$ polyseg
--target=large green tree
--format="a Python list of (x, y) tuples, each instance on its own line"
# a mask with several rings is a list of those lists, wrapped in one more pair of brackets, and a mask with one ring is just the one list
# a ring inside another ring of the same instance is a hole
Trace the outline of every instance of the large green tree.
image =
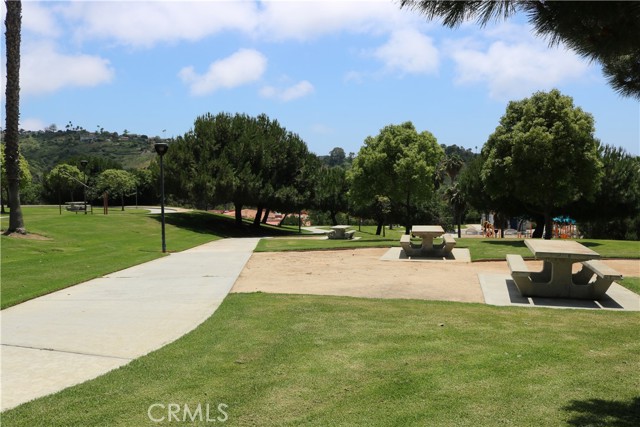
[(337, 214), (348, 210), (348, 199), (347, 195), (349, 186), (345, 169), (339, 166), (330, 167), (324, 166), (319, 170), (315, 188), (314, 207), (319, 210), (329, 213), (333, 225), (338, 225)]
[(21, 19), (22, 5), (20, 0), (6, 0), (5, 34), (6, 58), (5, 120), (5, 163), (10, 211), (9, 223), (6, 234), (16, 232), (26, 235), (20, 200), (20, 163), (19, 140), (19, 112), (20, 90), (19, 80), (20, 72)]
[(580, 229), (591, 238), (618, 239), (633, 239), (637, 240), (640, 235), (638, 228), (640, 224), (640, 157), (631, 155), (623, 149), (604, 144), (600, 149), (600, 154), (603, 164), (603, 172), (602, 185), (591, 202), (582, 200), (574, 204), (571, 208), (572, 217), (579, 220)]
[(216, 115), (207, 114), (196, 119), (193, 130), (178, 139), (166, 156), (166, 163), (168, 183), (167, 188), (174, 197), (182, 197), (199, 206), (230, 202), (234, 204), (237, 224), (242, 224), (241, 210), (245, 206), (256, 206), (258, 210), (254, 223), (259, 226), (263, 208), (288, 212), (299, 208), (309, 201), (309, 153), (305, 143), (298, 135), (288, 131), (277, 122), (264, 115), (253, 117), (243, 114), (220, 113)]
[(557, 89), (549, 92), (538, 92), (529, 98), (510, 102), (495, 131), (490, 136), (482, 151), (484, 159), (482, 178), (485, 188), (491, 197), (498, 199), (512, 198), (523, 204), (529, 211), (543, 215), (545, 222), (545, 238), (550, 239), (552, 234), (552, 217), (580, 199), (592, 200), (599, 187), (602, 174), (602, 164), (598, 155), (598, 142), (594, 136), (595, 130), (593, 116), (574, 106), (572, 98), (561, 94)]
[(469, 1), (415, 0), (400, 0), (401, 6), (418, 10), (430, 20), (440, 18), (445, 26), (456, 27), (467, 21), (474, 20), (483, 25), (495, 20), (507, 19), (520, 11), (526, 15), (538, 34), (548, 39), (552, 45), (562, 42), (587, 59), (599, 61), (603, 66), (603, 71), (613, 88), (623, 95), (640, 98), (640, 18), (640, 2), (634, 1), (541, 1), (519, 0), (495, 1), (491, 0)]
[(45, 176), (45, 187), (56, 194), (61, 213), (62, 195), (63, 192), (69, 192), (70, 201), (74, 201), (74, 191), (82, 185), (83, 177), (82, 173), (76, 166), (64, 163), (57, 165)]
[(96, 186), (100, 192), (107, 192), (109, 196), (115, 196), (120, 195), (121, 205), (121, 210), (124, 211), (124, 197), (135, 188), (136, 180), (132, 174), (126, 171), (117, 169), (108, 169), (101, 173), (98, 177)]
[(445, 154), (434, 137), (429, 131), (418, 132), (410, 121), (399, 125), (389, 125), (383, 128), (376, 137), (368, 136), (354, 161), (349, 174), (351, 185), (351, 198), (360, 211), (365, 206), (373, 206), (382, 195), (390, 200), (392, 208), (403, 212), (402, 218), (408, 234), (413, 220), (412, 213), (416, 206), (431, 197), (433, 193), (436, 167)]
[[(5, 213), (4, 206), (5, 201), (9, 201), (9, 188), (5, 163), (4, 145), (2, 145), (0, 149), (0, 167), (1, 171), (0, 182), (0, 205), (1, 213)], [(32, 179), (32, 175), (29, 168), (29, 164), (22, 154), (19, 155), (20, 161), (19, 163), (20, 167), (20, 190), (23, 191), (31, 184)]]

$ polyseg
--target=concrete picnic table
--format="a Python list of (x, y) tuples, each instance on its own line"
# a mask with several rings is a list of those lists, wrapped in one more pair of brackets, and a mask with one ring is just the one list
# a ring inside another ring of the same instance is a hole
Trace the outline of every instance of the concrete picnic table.
[(355, 233), (355, 230), (347, 232), (347, 230), (352, 226), (346, 225), (337, 225), (330, 227), (332, 231), (331, 231), (328, 236), (331, 239), (349, 239), (353, 238), (353, 234)]
[(417, 225), (412, 227), (411, 233), (414, 237), (418, 237), (422, 239), (420, 246), (412, 244), (409, 235), (402, 235), (400, 242), (403, 250), (407, 257), (442, 256), (449, 256), (456, 243), (454, 238), (447, 235), (445, 235), (442, 243), (436, 246), (433, 245), (433, 239), (444, 235), (444, 229), (438, 225)]
[[(596, 252), (575, 241), (559, 240), (532, 240), (525, 240), (525, 244), (537, 259), (543, 260), (543, 269), (539, 272), (530, 272), (519, 255), (507, 255), (507, 259), (514, 281), (520, 292), (523, 296), (534, 297), (596, 299), (602, 298), (613, 281), (622, 278), (620, 274), (599, 261), (600, 255)], [(582, 263), (582, 269), (574, 274), (572, 266), (576, 263)], [(595, 274), (596, 280), (592, 281)]]
[(444, 233), (444, 229), (438, 225), (417, 225), (412, 227), (411, 233), (414, 237), (418, 237), (422, 239), (421, 248), (423, 252), (430, 252), (434, 249), (433, 246), (433, 242), (434, 238), (440, 237)]

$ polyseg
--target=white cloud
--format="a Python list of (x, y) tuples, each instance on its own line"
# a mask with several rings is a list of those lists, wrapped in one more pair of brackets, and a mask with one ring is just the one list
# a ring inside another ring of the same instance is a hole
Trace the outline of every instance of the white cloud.
[(23, 7), (22, 20), (22, 32), (30, 32), (41, 36), (56, 37), (61, 34), (61, 30), (51, 9), (43, 7), (41, 4), (34, 2), (27, 1), (22, 3)]
[(402, 10), (393, 1), (379, 0), (355, 1), (327, 1), (315, 0), (281, 1), (147, 1), (143, 2), (101, 1), (76, 1), (57, 8), (75, 29), (74, 36), (77, 40), (98, 39), (112, 40), (116, 43), (136, 47), (151, 47), (159, 43), (186, 40), (193, 41), (225, 31), (232, 30), (264, 40), (308, 40), (342, 31), (354, 33), (383, 34), (395, 28), (406, 27), (411, 24), (426, 21), (418, 14), (409, 10)]
[(314, 86), (306, 80), (304, 80), (295, 84), (285, 88), (276, 88), (272, 86), (266, 86), (261, 89), (260, 93), (262, 97), (278, 99), (285, 102), (286, 102), (306, 96), (314, 92)]
[(420, 16), (407, 10), (402, 10), (393, 1), (321, 1), (260, 1), (260, 12), (257, 31), (261, 37), (278, 40), (307, 40), (316, 38), (323, 35), (344, 31), (355, 33), (380, 34), (390, 31), (395, 28), (406, 26), (413, 22), (421, 22)]
[(193, 67), (189, 66), (182, 69), (178, 75), (182, 81), (190, 86), (190, 91), (192, 95), (201, 96), (209, 94), (219, 89), (228, 89), (233, 88), (259, 80), (262, 76), (266, 69), (267, 63), (267, 58), (261, 53), (255, 50), (245, 49), (241, 49), (228, 57), (214, 62), (210, 65), (208, 70), (203, 74), (196, 73)]
[[(490, 96), (495, 99), (504, 100), (526, 96), (537, 90), (548, 90), (566, 81), (578, 79), (585, 76), (589, 68), (589, 64), (572, 52), (563, 47), (549, 48), (543, 40), (534, 38), (527, 27), (509, 25), (484, 34), (489, 38), (481, 41), (477, 39), (471, 42), (464, 40), (449, 43), (447, 49), (456, 66), (455, 83), (460, 84), (483, 84), (488, 86)], [(505, 39), (501, 36), (506, 33), (511, 35)]]
[(79, 54), (71, 55), (57, 52), (56, 47), (51, 43), (41, 42), (37, 44), (27, 44), (24, 48), (20, 66), (21, 80), (21, 93), (27, 95), (52, 93), (65, 87), (91, 87), (110, 82), (114, 76), (114, 71), (108, 60), (95, 56)]
[(393, 32), (388, 42), (378, 48), (373, 52), (373, 56), (384, 63), (386, 70), (403, 74), (426, 74), (436, 72), (439, 64), (439, 53), (431, 39), (418, 31), (413, 29), (404, 29)]
[(19, 124), (20, 129), (22, 129), (30, 131), (35, 131), (44, 130), (44, 128), (48, 126), (42, 120), (34, 118), (23, 118), (25, 119), (20, 119), (20, 126)]
[(170, 1), (125, 2), (119, 1), (97, 2), (71, 2), (62, 12), (75, 28), (74, 34), (76, 39), (81, 40), (94, 38), (112, 40), (120, 44), (136, 47), (151, 47), (160, 42), (175, 42), (184, 40), (194, 41), (227, 30), (238, 30), (249, 33), (253, 31), (257, 23), (256, 3), (248, 1), (200, 1), (196, 2)]

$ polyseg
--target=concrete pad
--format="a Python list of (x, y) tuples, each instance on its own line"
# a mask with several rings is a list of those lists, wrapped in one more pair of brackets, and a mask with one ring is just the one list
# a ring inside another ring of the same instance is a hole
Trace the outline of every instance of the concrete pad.
[(223, 239), (130, 268), (31, 300), (0, 312), (2, 355), (1, 411), (33, 399), (93, 378), (170, 343), (192, 330), (209, 317), (223, 301), (250, 257), (259, 239)]
[(448, 256), (444, 257), (430, 257), (416, 256), (408, 257), (402, 248), (398, 247), (391, 247), (379, 260), (392, 261), (408, 261), (431, 262), (442, 262), (442, 261), (470, 263), (471, 259), (469, 250), (465, 248), (454, 248)]
[(595, 301), (574, 299), (523, 297), (518, 290), (509, 274), (478, 274), (480, 283), (486, 304), (501, 306), (540, 307), (576, 309), (587, 309), (623, 311), (640, 311), (640, 296), (614, 282), (607, 292), (605, 299)]

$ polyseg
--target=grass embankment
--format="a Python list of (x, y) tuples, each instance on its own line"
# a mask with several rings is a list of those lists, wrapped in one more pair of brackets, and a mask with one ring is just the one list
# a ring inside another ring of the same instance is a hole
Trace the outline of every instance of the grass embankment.
[[(216, 410), (222, 403), (227, 420), (214, 425), (245, 426), (485, 426), (506, 425), (529, 426), (550, 425), (635, 425), (640, 416), (639, 394), (640, 346), (637, 328), (639, 313), (494, 307), (474, 304), (397, 300), (378, 300), (332, 297), (255, 294), (231, 294), (214, 315), (194, 331), (170, 345), (95, 380), (37, 400), (3, 413), (3, 424), (14, 426), (116, 426), (177, 425), (176, 419), (168, 420), (168, 405), (177, 404), (180, 423), (185, 419), (185, 404), (193, 414), (198, 405), (211, 408), (211, 417), (225, 416)], [(202, 416), (187, 425), (213, 425)], [(151, 422), (149, 412), (154, 419), (164, 418), (164, 422)]]
[[(145, 209), (110, 210), (108, 216), (97, 212), (93, 214), (71, 213), (63, 210), (61, 216), (57, 207), (25, 207), (23, 212), (27, 229), (30, 233), (42, 236), (47, 240), (39, 240), (1, 236), (2, 287), (0, 307), (4, 308), (47, 293), (163, 256), (161, 246), (159, 215), (149, 215)], [(264, 226), (257, 230), (251, 227), (236, 228), (232, 219), (203, 212), (166, 214), (166, 239), (168, 251), (179, 251), (224, 237), (237, 237), (257, 235), (279, 235), (292, 233), (291, 229), (279, 230)], [(2, 218), (2, 229), (8, 225), (8, 215)]]

